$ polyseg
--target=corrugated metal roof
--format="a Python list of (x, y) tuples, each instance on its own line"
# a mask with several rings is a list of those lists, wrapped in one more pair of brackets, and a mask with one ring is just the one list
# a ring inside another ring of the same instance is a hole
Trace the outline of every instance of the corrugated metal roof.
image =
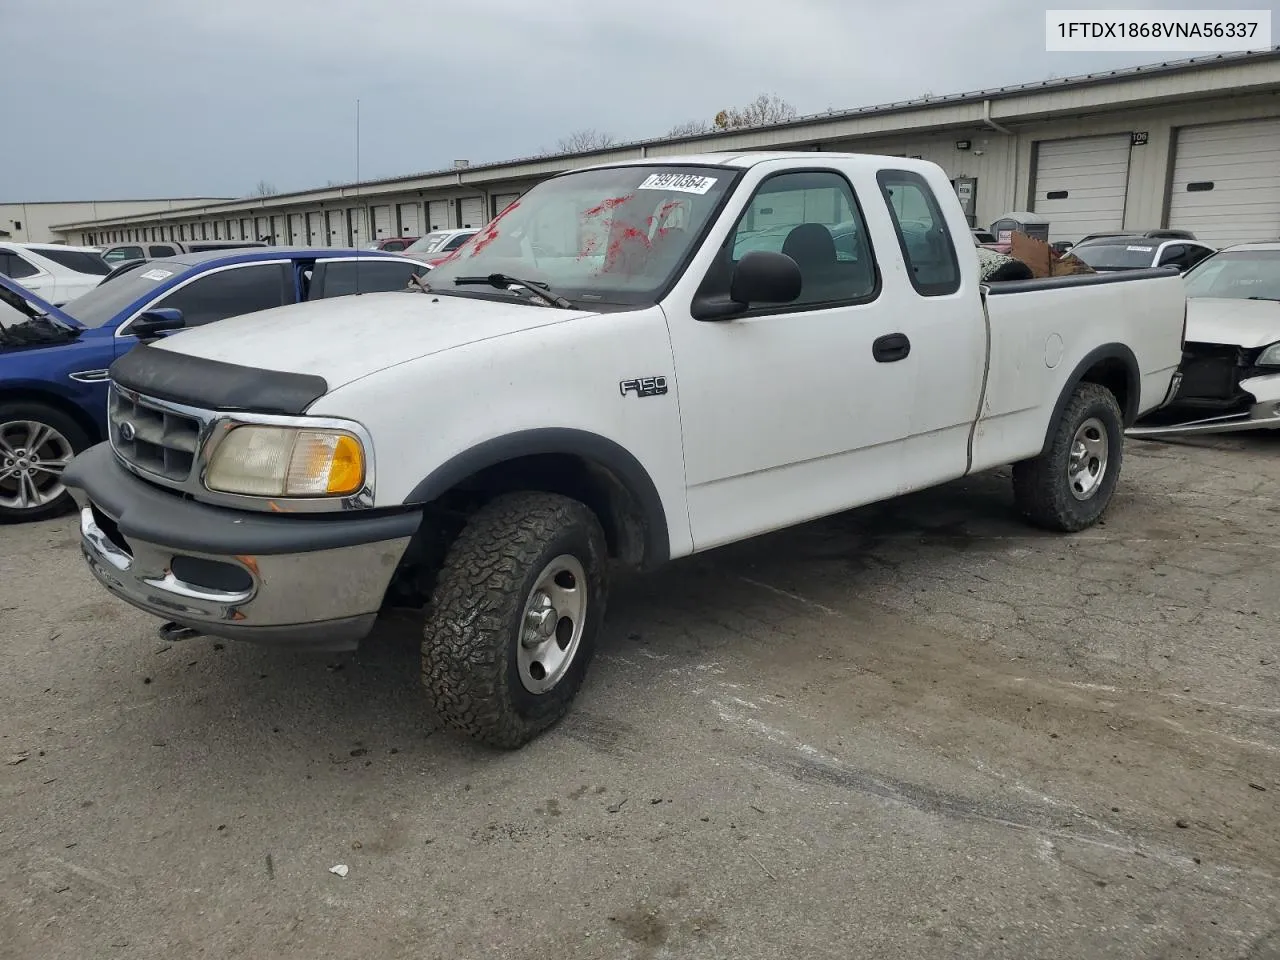
[[(199, 204), (187, 209), (200, 212), (197, 216), (212, 215), (207, 207), (223, 207), (249, 214), (260, 207), (279, 208), (292, 198), (312, 198), (335, 190), (342, 199), (359, 199), (340, 191), (382, 187), (425, 178), (468, 174), (518, 166), (546, 163), (558, 166), (567, 159), (603, 156), (618, 152), (695, 141), (705, 142), (754, 132), (791, 129), (809, 124), (911, 111), (946, 105), (960, 105), (1005, 99), (1030, 93), (1051, 92), (1094, 86), (1132, 78), (1156, 77), (1194, 71), (1205, 67), (1280, 59), (1280, 44), (1262, 51), (1215, 54), (1019, 84), (802, 115), (783, 122), (679, 137), (657, 137), (618, 143), (597, 150), (531, 155), (463, 166), (455, 165), (383, 178), (362, 180), (258, 197), (244, 197), (213, 204)], [(183, 212), (182, 207), (160, 212), (55, 225), (53, 229), (70, 229), (93, 225), (132, 222), (155, 216), (167, 222)], [(698, 153), (715, 152), (711, 143)]]
[[(1217, 54), (1074, 76), (931, 97), (925, 97), (874, 105), (802, 115), (783, 122), (721, 131), (713, 131), (685, 137), (658, 137), (613, 144), (600, 150), (534, 155), (472, 165), (460, 169), (448, 167), (385, 178), (340, 185), (344, 187), (370, 186), (452, 173), (482, 170), (518, 164), (542, 162), (575, 156), (588, 156), (635, 148), (736, 135), (748, 131), (784, 129), (820, 121), (836, 120), (936, 106), (942, 104), (957, 104), (996, 100), (1028, 93), (1091, 86), (1132, 77), (1164, 75), (1198, 69), (1210, 64), (1257, 61), (1280, 58), (1280, 44), (1265, 51)], [(317, 192), (313, 189), (297, 192), (303, 194)]]

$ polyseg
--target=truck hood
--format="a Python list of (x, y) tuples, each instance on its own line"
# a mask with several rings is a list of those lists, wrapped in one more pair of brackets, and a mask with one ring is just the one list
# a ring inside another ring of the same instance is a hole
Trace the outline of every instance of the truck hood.
[(1213, 298), (1190, 298), (1187, 302), (1187, 327), (1185, 339), (1190, 342), (1229, 345), (1250, 349), (1264, 346), (1280, 341), (1280, 301)]
[(345, 296), (270, 309), (175, 333), (153, 344), (155, 348), (233, 364), (323, 377), (331, 390), (385, 368), (445, 350), (517, 332), (589, 316), (595, 312), (532, 306), (519, 302), (504, 303), (477, 298), (405, 292), (389, 292)]

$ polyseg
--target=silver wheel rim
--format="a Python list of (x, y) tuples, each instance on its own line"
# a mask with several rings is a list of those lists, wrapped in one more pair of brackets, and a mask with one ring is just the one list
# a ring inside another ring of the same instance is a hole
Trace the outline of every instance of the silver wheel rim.
[(588, 600), (586, 575), (581, 563), (572, 555), (560, 555), (547, 564), (539, 575), (522, 611), (517, 655), (518, 671), (522, 685), (532, 694), (541, 694), (553, 689), (567, 671), (575, 658), (583, 633)]
[(32, 510), (41, 508), (57, 500), (66, 491), (62, 481), (62, 472), (75, 454), (66, 436), (48, 424), (28, 420), (0, 422), (0, 506), (16, 510)]
[(1072, 441), (1067, 471), (1069, 487), (1076, 500), (1084, 501), (1094, 496), (1104, 480), (1108, 463), (1109, 441), (1105, 425), (1097, 418), (1089, 418), (1079, 426)]

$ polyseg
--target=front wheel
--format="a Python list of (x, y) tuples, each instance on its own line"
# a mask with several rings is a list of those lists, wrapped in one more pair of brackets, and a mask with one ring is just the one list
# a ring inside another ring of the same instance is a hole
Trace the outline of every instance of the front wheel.
[(556, 723), (567, 711), (583, 681), (603, 618), (607, 591), (607, 552), (604, 534), (594, 513), (579, 501), (543, 492), (501, 495), (475, 513), (452, 544), (436, 582), (425, 629), (422, 656), (422, 679), (444, 724), (490, 746), (511, 749), (521, 746)]
[(1091, 526), (1099, 520), (1109, 505), (1117, 484), (1123, 457), (1123, 416), (1115, 397), (1109, 390), (1098, 384), (1086, 382), (1077, 387), (1057, 423), (1048, 450), (1039, 457), (1016, 464), (1013, 470), (1015, 501), (1021, 512), (1035, 525), (1060, 532), (1076, 532)]
[(63, 514), (73, 507), (74, 502), (62, 482), (62, 472), (74, 456), (84, 450), (90, 442), (85, 432), (71, 417), (45, 403), (20, 401), (0, 403), (0, 522), (16, 523), (43, 520)]

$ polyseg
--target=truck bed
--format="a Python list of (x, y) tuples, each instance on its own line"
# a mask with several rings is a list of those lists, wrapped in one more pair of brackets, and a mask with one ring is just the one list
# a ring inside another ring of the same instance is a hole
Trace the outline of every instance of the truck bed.
[(1087, 369), (1100, 369), (1116, 386), (1127, 424), (1163, 403), (1182, 354), (1182, 331), (1185, 320), (1185, 293), (1180, 275), (1170, 267), (1103, 274), (1093, 274), (993, 283), (983, 287), (989, 345), (988, 381), (973, 438), (971, 470), (980, 470), (1037, 455), (1043, 447), (1048, 426), (1068, 384)]

